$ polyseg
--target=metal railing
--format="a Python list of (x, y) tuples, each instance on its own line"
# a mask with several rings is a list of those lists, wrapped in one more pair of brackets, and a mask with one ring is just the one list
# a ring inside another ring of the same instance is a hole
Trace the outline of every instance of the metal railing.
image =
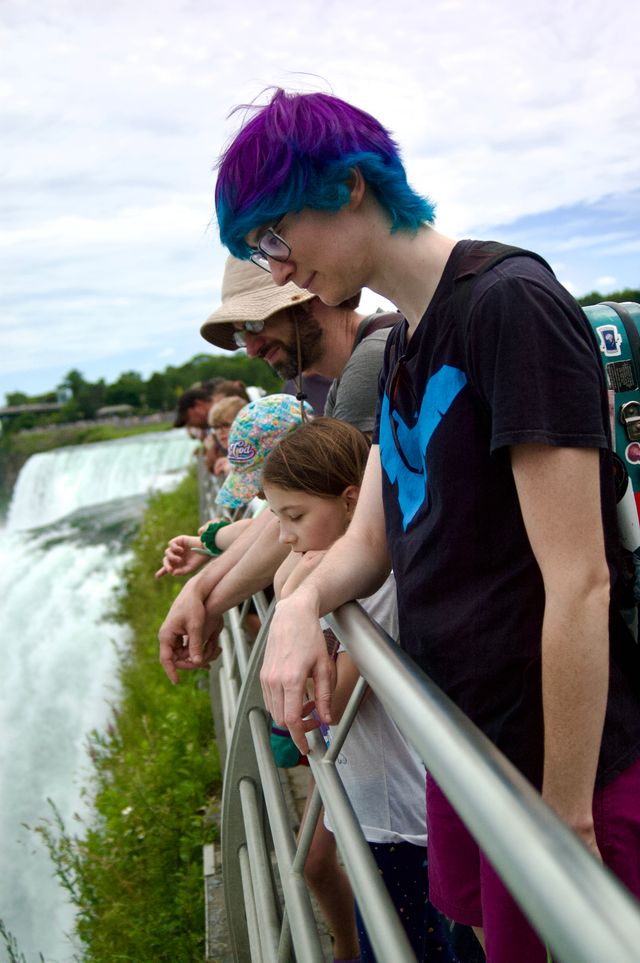
[[(542, 801), (538, 793), (490, 742), (354, 602), (327, 617), (327, 621), (408, 741), (413, 745), (548, 947), (557, 963), (636, 963), (640, 957), (640, 906), (609, 871), (600, 864)], [(328, 751), (319, 732), (309, 733), (310, 763), (317, 788), (307, 818), (296, 839), (290, 808), (269, 745), (270, 722), (261, 697), (259, 674), (269, 621), (268, 616), (250, 652), (243, 632), (241, 612), (228, 613), (222, 655), (212, 670), (223, 709), (221, 754), (226, 754), (222, 809), (222, 857), (226, 909), (234, 957), (240, 963), (285, 963), (291, 959), (312, 963), (325, 959), (311, 901), (303, 876), (303, 866), (322, 802), (327, 810), (342, 859), (378, 960), (399, 963), (415, 960), (339, 778), (334, 763), (367, 685), (359, 682)]]
[[(225, 655), (212, 663), (209, 676), (209, 688), (221, 766), (225, 764), (227, 747), (230, 743), (236, 718), (240, 691), (248, 670), (251, 642), (245, 630), (246, 619), (252, 600), (260, 620), (263, 624), (268, 616), (269, 605), (264, 592), (259, 592), (251, 599), (247, 599), (242, 606), (230, 609), (225, 615), (225, 628), (220, 637), (220, 642)], [(234, 520), (245, 516), (245, 512), (238, 512), (233, 515), (216, 505), (215, 498), (219, 488), (218, 479), (207, 470), (203, 458), (198, 458), (199, 517), (202, 524), (212, 518), (226, 515)]]

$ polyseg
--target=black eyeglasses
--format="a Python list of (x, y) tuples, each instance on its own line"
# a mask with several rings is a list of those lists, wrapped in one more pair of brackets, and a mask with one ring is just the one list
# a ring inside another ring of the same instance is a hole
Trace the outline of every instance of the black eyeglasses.
[(403, 450), (398, 437), (397, 430), (398, 423), (394, 417), (394, 405), (399, 386), (402, 380), (403, 388), (407, 389), (411, 399), (412, 409), (412, 414), (418, 412), (419, 406), (417, 397), (410, 379), (401, 377), (405, 367), (405, 358), (404, 354), (395, 361), (389, 384), (388, 396), (389, 402), (389, 417), (392, 437), (397, 452), (406, 468), (414, 474), (424, 474), (424, 466), (417, 468), (410, 464)]
[(251, 252), (250, 259), (252, 262), (262, 269), (270, 273), (271, 270), (268, 258), (281, 262), (285, 262), (291, 257), (291, 246), (280, 236), (275, 232), (286, 215), (282, 215), (277, 221), (273, 228), (268, 228), (263, 232), (258, 241), (256, 249)]
[(242, 327), (234, 329), (233, 334), (233, 340), (237, 347), (246, 347), (246, 342), (245, 333), (257, 334), (263, 331), (265, 324), (264, 320), (242, 322)]

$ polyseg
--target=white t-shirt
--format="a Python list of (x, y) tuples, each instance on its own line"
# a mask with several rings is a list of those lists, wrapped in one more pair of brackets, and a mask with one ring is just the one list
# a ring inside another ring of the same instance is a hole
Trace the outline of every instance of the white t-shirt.
[[(336, 761), (336, 768), (367, 840), (376, 843), (389, 843), (405, 841), (422, 846), (427, 844), (425, 788), (426, 775), (424, 765), (417, 754), (408, 744), (374, 693), (370, 693), (360, 707)], [(362, 606), (392, 638), (398, 639), (398, 625), (395, 580), (391, 574), (379, 591), (367, 599), (359, 600)], [(329, 738), (333, 738), (335, 727), (330, 727)], [(326, 815), (324, 824), (331, 830)]]

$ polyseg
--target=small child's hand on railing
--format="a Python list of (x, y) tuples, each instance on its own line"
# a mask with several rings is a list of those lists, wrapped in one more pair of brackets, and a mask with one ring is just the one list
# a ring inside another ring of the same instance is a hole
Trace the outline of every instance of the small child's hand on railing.
[(165, 575), (180, 576), (190, 574), (198, 569), (210, 556), (206, 551), (199, 536), (179, 535), (169, 541), (163, 557), (162, 565), (155, 573), (155, 578), (160, 578)]
[(213, 467), (213, 474), (217, 476), (227, 476), (231, 470), (231, 465), (228, 458), (226, 456), (217, 457)]

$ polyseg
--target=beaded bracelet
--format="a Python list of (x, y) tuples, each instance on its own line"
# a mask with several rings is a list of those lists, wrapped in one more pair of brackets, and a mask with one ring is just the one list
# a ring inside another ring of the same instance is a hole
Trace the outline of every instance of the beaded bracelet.
[(205, 546), (211, 556), (218, 556), (223, 552), (216, 544), (216, 535), (221, 528), (225, 527), (232, 523), (228, 520), (220, 520), (210, 524), (200, 537), (202, 542)]

